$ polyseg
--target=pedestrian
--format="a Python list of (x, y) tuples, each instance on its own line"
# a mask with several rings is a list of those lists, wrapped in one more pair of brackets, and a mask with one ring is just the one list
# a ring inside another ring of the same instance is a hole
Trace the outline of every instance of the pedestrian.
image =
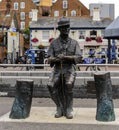
[(79, 45), (77, 41), (72, 39), (69, 37), (70, 27), (70, 19), (65, 17), (63, 17), (59, 19), (58, 25), (58, 29), (60, 33), (59, 37), (53, 40), (51, 44), (50, 45), (48, 52), (48, 62), (53, 69), (49, 79), (48, 86), (49, 91), (52, 99), (55, 103), (57, 108), (57, 113), (56, 111), (55, 117), (58, 118), (64, 116), (66, 116), (67, 119), (72, 119), (73, 117), (73, 90), (76, 74), (75, 69), (75, 65), (81, 61), (82, 59), (81, 53)]

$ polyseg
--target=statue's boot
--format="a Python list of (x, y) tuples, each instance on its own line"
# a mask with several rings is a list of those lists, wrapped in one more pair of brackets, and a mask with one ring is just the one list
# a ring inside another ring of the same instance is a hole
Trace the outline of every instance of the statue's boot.
[(73, 92), (67, 92), (66, 95), (67, 108), (66, 109), (66, 118), (68, 119), (72, 119), (73, 117)]
[(63, 116), (62, 108), (57, 106), (57, 109), (55, 114), (55, 118), (59, 118)]
[(56, 110), (55, 118), (61, 118), (59, 117), (63, 116), (63, 112), (62, 108), (58, 94), (53, 88), (54, 87), (50, 87), (48, 86), (49, 91), (52, 99), (56, 105), (57, 109)]

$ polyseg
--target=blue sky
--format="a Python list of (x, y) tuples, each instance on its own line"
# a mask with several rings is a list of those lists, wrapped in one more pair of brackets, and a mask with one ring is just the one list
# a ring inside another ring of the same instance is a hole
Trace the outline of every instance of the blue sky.
[(79, 0), (88, 8), (89, 8), (89, 4), (92, 3), (108, 3), (115, 4), (115, 19), (118, 15), (119, 17), (119, 0)]

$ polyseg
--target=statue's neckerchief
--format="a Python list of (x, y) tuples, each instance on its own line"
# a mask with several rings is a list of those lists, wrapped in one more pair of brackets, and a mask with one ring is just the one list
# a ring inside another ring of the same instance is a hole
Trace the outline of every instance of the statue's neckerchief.
[(60, 44), (62, 49), (65, 50), (63, 49), (67, 50), (68, 46), (70, 45), (71, 39), (69, 37), (66, 39), (62, 39), (60, 36), (59, 38)]

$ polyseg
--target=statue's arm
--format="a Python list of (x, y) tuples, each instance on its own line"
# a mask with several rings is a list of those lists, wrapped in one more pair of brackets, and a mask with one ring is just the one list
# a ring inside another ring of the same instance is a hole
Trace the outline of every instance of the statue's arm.
[(52, 68), (56, 62), (57, 63), (60, 62), (60, 59), (54, 55), (54, 51), (53, 47), (54, 49), (52, 42), (51, 44), (48, 51), (48, 65), (49, 63)]
[(48, 59), (48, 63), (54, 62), (58, 62), (60, 59), (57, 57), (49, 57)]
[(75, 48), (75, 50), (74, 55), (64, 55), (62, 54), (58, 55), (58, 57), (61, 61), (62, 60), (69, 62), (72, 62), (74, 64), (81, 63), (82, 61), (82, 57), (80, 48), (78, 43), (76, 43)]
[(74, 64), (81, 63), (82, 59), (82, 57), (81, 56), (73, 55), (71, 56), (64, 56), (64, 60), (70, 62), (72, 62)]

